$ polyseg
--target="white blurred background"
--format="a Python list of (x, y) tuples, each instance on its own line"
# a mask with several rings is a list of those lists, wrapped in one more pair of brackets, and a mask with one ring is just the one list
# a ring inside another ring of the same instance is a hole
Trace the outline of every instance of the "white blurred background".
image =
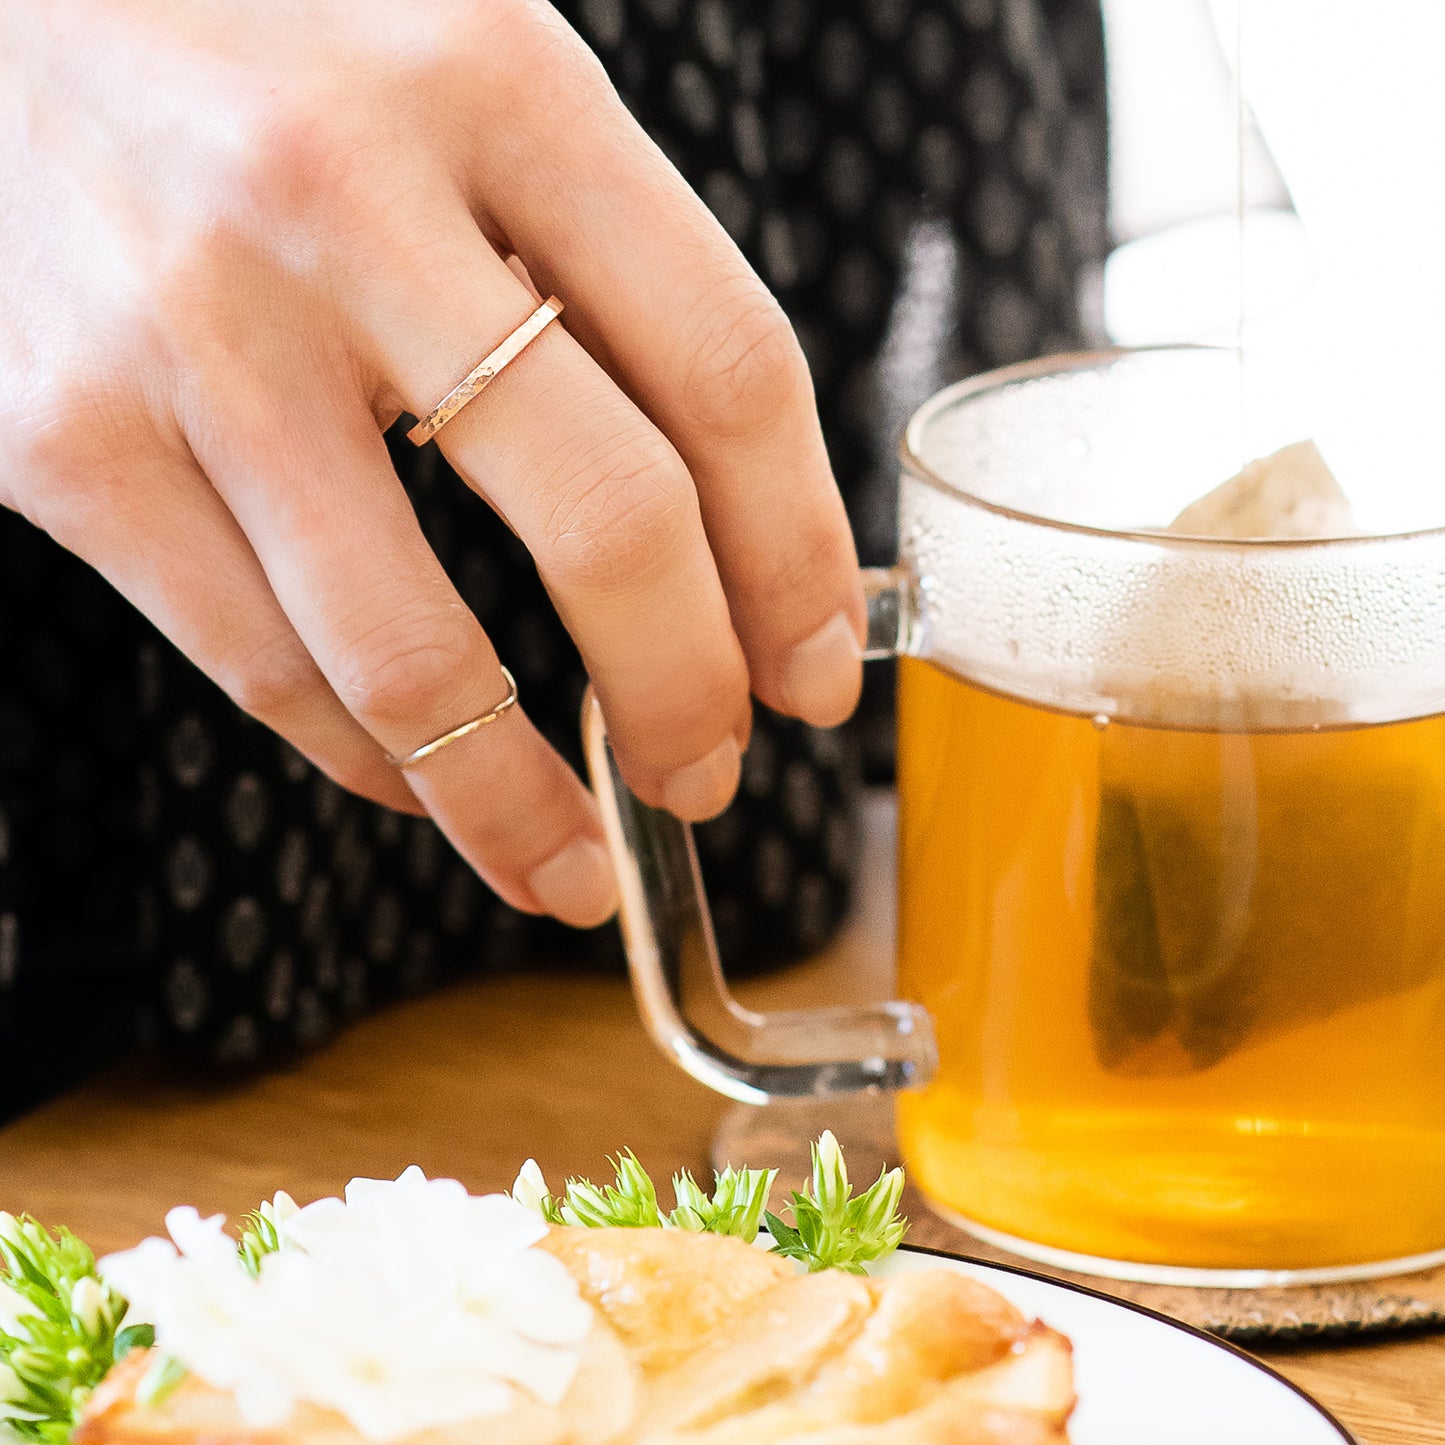
[(1438, 0), (1105, 0), (1111, 111), (1111, 217), (1117, 242), (1104, 277), (1104, 322), (1111, 339), (1123, 344), (1175, 341), (1243, 342), (1250, 407), (1298, 412), (1300, 434), (1312, 434), (1351, 497), (1361, 526), (1389, 530), (1445, 523), (1445, 475), (1438, 432), (1445, 409), (1445, 288), (1439, 251), (1445, 238), (1445, 88), (1439, 77), (1445, 49), (1445, 4)]

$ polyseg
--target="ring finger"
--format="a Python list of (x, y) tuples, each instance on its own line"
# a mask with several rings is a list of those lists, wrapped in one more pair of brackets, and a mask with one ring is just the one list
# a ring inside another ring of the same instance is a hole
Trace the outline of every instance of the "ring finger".
[[(196, 430), (216, 442), (198, 457), (250, 539), (283, 608), (343, 704), (388, 753), (399, 758), (495, 706), (507, 691), (498, 660), (481, 627), (450, 584), (420, 530), (365, 401), (348, 387), (328, 392), (320, 378), (345, 376), (349, 369), (335, 357), (309, 356), (277, 356), (271, 375), (287, 378), (280, 400), (270, 387), (245, 407), (234, 370), (228, 381), (233, 415)], [(408, 769), (408, 783), (462, 855), (509, 903), (528, 911), (547, 911), (576, 926), (596, 925), (612, 913), (615, 891), (595, 802), (518, 707)], [(246, 426), (245, 415), (266, 417), (264, 427)]]

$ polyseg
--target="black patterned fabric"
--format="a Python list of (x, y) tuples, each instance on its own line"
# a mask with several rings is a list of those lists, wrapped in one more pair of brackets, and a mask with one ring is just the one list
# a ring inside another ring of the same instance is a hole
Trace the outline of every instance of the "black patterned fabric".
[[(316, 1044), (358, 1012), (457, 972), (547, 960), (619, 965), (615, 928), (580, 935), (507, 909), (461, 864), (429, 822), (402, 817), (345, 794), (231, 704), (89, 571), (11, 514), (0, 514), (0, 1115), (24, 1107), (145, 1037), (209, 1067), (250, 1067)], [(723, 222), (789, 311), (812, 365), (828, 442), (866, 562), (893, 555), (893, 439), (908, 409), (950, 377), (1087, 340), (1079, 299), (1105, 250), (1103, 49), (1097, 0), (570, 0), (561, 7), (606, 63), (625, 100)], [(830, 735), (760, 714), (737, 803), (698, 834), (724, 956), (734, 972), (765, 967), (823, 943), (847, 907), (854, 849), (852, 802), (862, 750), (874, 771), (886, 770), (891, 742), (888, 682), (874, 675), (858, 724)], [(430, 448), (392, 451), (437, 554), (515, 672), (530, 714), (574, 762), (582, 669), (524, 551)]]

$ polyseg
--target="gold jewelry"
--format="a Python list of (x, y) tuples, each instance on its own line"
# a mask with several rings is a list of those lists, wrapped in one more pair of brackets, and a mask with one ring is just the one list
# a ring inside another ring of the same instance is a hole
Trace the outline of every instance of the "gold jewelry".
[(490, 384), (563, 310), (563, 304), (552, 295), (478, 363), (476, 367), (444, 396), (435, 408), (409, 430), (408, 439), (419, 447), (432, 437)]
[(513, 676), (506, 666), (501, 666), (501, 673), (507, 684), (508, 692), (500, 702), (488, 711), (459, 725), (402, 757), (389, 756), (388, 761), (398, 768), (407, 768), (421, 762), (455, 742), (496, 721), (516, 704), (518, 699), (517, 685)]

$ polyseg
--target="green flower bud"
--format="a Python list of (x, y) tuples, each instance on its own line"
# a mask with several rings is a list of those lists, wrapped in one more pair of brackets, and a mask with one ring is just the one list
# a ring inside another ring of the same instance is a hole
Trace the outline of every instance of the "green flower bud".
[(514, 1201), (538, 1215), (545, 1215), (544, 1202), (550, 1195), (542, 1172), (534, 1159), (528, 1158), (523, 1165), (512, 1187), (511, 1194)]
[(29, 1338), (28, 1329), (24, 1323), (27, 1318), (36, 1318), (36, 1311), (27, 1298), (0, 1279), (0, 1334), (23, 1339)]
[(292, 1197), (285, 1191), (278, 1191), (270, 1207), (272, 1220), (279, 1230), (293, 1217), (300, 1212), (300, 1208)]
[[(0, 1361), (0, 1407), (11, 1405), (22, 1405), (29, 1399), (29, 1391), (14, 1369), (4, 1361)], [(0, 1408), (0, 1420), (6, 1419), (6, 1412)]]
[(98, 1333), (104, 1323), (110, 1323), (110, 1302), (108, 1290), (93, 1276), (83, 1276), (73, 1285), (70, 1303), (71, 1312), (84, 1331), (91, 1335)]
[(23, 1376), (43, 1377), (51, 1370), (51, 1361), (43, 1354), (31, 1348), (23, 1348), (10, 1354), (10, 1364), (16, 1372)]
[(826, 1130), (814, 1147), (814, 1189), (816, 1200), (825, 1211), (841, 1209), (849, 1196), (849, 1181), (841, 1147), (831, 1130)]

